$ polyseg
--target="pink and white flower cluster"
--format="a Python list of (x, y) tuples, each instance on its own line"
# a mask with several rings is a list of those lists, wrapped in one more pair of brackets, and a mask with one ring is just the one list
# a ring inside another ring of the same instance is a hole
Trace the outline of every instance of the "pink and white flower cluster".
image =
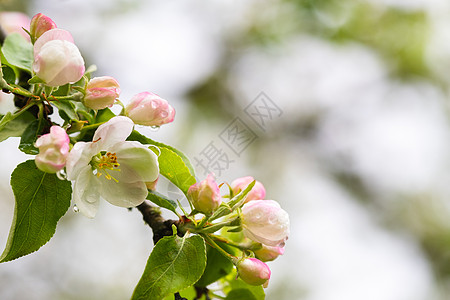
[[(265, 200), (266, 191), (262, 183), (256, 180), (253, 187), (247, 194), (243, 205), (241, 209), (240, 217), (244, 236), (253, 241), (261, 244), (261, 248), (254, 251), (256, 258), (246, 258), (235, 261), (239, 276), (247, 283), (253, 285), (267, 285), (271, 273), (269, 267), (264, 262), (271, 261), (284, 253), (284, 244), (289, 235), (289, 217), (286, 211), (285, 212), (275, 200)], [(191, 186), (187, 194), (188, 198), (197, 211), (209, 216), (220, 206), (222, 201), (219, 188), (212, 174), (209, 174), (206, 179)], [(233, 195), (237, 195), (255, 180), (252, 176), (235, 179), (230, 185)]]
[(145, 200), (148, 193), (146, 182), (155, 181), (159, 175), (159, 167), (157, 155), (151, 150), (138, 142), (125, 140), (133, 130), (134, 123), (128, 117), (117, 116), (98, 127), (91, 142), (76, 142), (67, 159), (66, 170), (68, 179), (74, 181), (73, 199), (81, 213), (93, 219), (97, 211), (101, 197), (114, 205), (122, 207), (134, 207), (140, 204)]
[[(245, 202), (241, 209), (241, 222), (244, 236), (254, 241), (262, 244), (262, 248), (254, 251), (256, 258), (247, 258), (240, 261), (237, 266), (238, 273), (242, 280), (252, 285), (262, 285), (267, 286), (270, 276), (270, 269), (264, 262), (271, 261), (284, 253), (284, 245), (290, 233), (289, 225), (290, 223), (288, 214), (275, 200), (264, 200), (266, 193), (264, 186), (257, 180), (254, 186), (247, 195)], [(245, 189), (250, 183), (254, 181), (253, 177), (248, 176), (237, 179), (230, 184), (234, 195)]]

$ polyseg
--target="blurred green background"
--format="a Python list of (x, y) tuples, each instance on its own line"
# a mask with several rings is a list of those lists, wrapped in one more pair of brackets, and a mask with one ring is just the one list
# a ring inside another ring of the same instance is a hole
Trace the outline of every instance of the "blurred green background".
[[(278, 200), (291, 216), (291, 235), (284, 255), (270, 264), (272, 275), (266, 299), (349, 300), (353, 299), (402, 300), (449, 299), (450, 289), (450, 129), (449, 125), (450, 3), (444, 0), (325, 0), (213, 1), (64, 0), (36, 1), (0, 0), (0, 11), (23, 11), (31, 17), (39, 11), (51, 17), (59, 27), (71, 32), (87, 63), (98, 65), (97, 76), (108, 75), (115, 77), (121, 84), (123, 103), (141, 91), (155, 92), (170, 102), (177, 111), (175, 122), (156, 131), (140, 128), (144, 133), (183, 150), (196, 166), (198, 179), (206, 177), (199, 161), (210, 142), (229, 158), (229, 165), (214, 172), (219, 182), (230, 182), (235, 178), (250, 175), (264, 183), (269, 199)], [(0, 266), (0, 299), (125, 299), (130, 296), (144, 268), (151, 246), (151, 232), (143, 224), (138, 214), (104, 204), (94, 221), (68, 211), (50, 243), (34, 254)], [(0, 244), (5, 245), (13, 210), (13, 200), (8, 178), (16, 164), (27, 158), (15, 149), (19, 141), (11, 139), (1, 144)], [(237, 117), (254, 139), (236, 152), (225, 134)], [(262, 91), (267, 103), (278, 109), (276, 114), (264, 116), (264, 125), (248, 112), (256, 107), (268, 113), (261, 104)], [(158, 187), (161, 193), (176, 195), (176, 190), (163, 180)]]

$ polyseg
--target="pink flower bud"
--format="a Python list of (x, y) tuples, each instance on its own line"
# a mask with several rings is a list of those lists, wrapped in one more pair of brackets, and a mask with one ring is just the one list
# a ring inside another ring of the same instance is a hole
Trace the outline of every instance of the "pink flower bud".
[(275, 260), (278, 256), (284, 254), (284, 247), (280, 247), (274, 246), (276, 247), (270, 246), (262, 245), (262, 249), (256, 250), (254, 252), (257, 258), (264, 262), (271, 261)]
[(49, 173), (55, 173), (60, 170), (64, 167), (66, 163), (66, 159), (69, 153), (69, 138), (65, 130), (58, 126), (52, 126), (50, 129), (50, 133), (45, 134), (38, 138), (35, 144), (38, 149), (39, 147), (39, 154), (35, 157), (35, 162), (38, 168), (43, 171)]
[(23, 27), (28, 30), (29, 28), (30, 20), (28, 16), (22, 13), (18, 12), (7, 12), (3, 11), (5, 12), (0, 12), (0, 26), (3, 30), (6, 35), (13, 33), (18, 33), (28, 40), (30, 40), (28, 33), (24, 31)]
[(289, 234), (289, 217), (287, 212), (283, 210), (277, 202), (272, 200), (253, 200), (243, 205), (242, 210), (241, 218), (244, 235), (254, 241), (270, 246), (276, 246), (283, 245), (287, 239)]
[[(253, 200), (261, 200), (265, 199), (266, 191), (262, 183), (258, 181), (256, 181), (254, 186), (251, 190), (247, 195), (245, 202), (247, 202)], [(242, 191), (243, 190), (252, 182), (253, 182), (254, 178), (250, 176), (245, 176), (247, 177), (242, 177), (235, 180), (231, 183), (231, 187), (235, 195)]]
[(41, 13), (38, 13), (32, 18), (30, 26), (30, 33), (34, 43), (41, 35), (47, 31), (52, 29), (57, 28), (57, 26), (54, 21), (50, 18)]
[(262, 285), (267, 283), (270, 278), (271, 272), (268, 266), (263, 262), (255, 258), (245, 258), (238, 263), (237, 268), (239, 276), (242, 280), (248, 284), (257, 286), (258, 285)]
[(125, 110), (126, 115), (132, 119), (135, 124), (150, 126), (160, 126), (169, 123), (173, 121), (175, 116), (175, 111), (173, 107), (165, 100), (161, 98), (157, 95), (153, 93), (147, 92), (143, 92), (136, 95), (132, 98), (130, 102), (127, 106)]
[(120, 92), (120, 88), (119, 84), (113, 77), (107, 76), (101, 77), (96, 77), (90, 80), (87, 86), (86, 93), (84, 100), (84, 103), (86, 107), (98, 110), (99, 109), (103, 109), (107, 107), (111, 107), (119, 96)]
[(214, 179), (213, 175), (209, 174), (205, 180), (196, 183), (191, 186), (188, 191), (187, 195), (189, 199), (196, 209), (201, 212), (206, 214), (210, 214), (221, 205), (221, 197), (219, 187)]
[(64, 30), (55, 28), (45, 32), (37, 39), (34, 45), (34, 55), (33, 70), (39, 78), (43, 80), (46, 85), (53, 87), (60, 86), (69, 83), (73, 83), (79, 80), (83, 75), (85, 70), (84, 61), (77, 47), (73, 42), (73, 39), (70, 33)]

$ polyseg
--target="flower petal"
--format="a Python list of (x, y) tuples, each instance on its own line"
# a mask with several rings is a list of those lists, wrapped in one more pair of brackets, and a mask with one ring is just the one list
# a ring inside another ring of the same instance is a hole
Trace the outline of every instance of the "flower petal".
[(73, 180), (77, 179), (81, 171), (84, 167), (88, 165), (94, 155), (95, 155), (100, 151), (95, 143), (89, 142), (77, 142), (69, 153), (66, 163), (66, 168), (67, 176), (68, 180)]
[(90, 166), (85, 166), (80, 172), (74, 185), (73, 199), (79, 210), (82, 213), (89, 218), (94, 218), (96, 214), (99, 204), (100, 197), (99, 190), (100, 181), (92, 172)]
[(159, 167), (157, 155), (152, 151), (138, 142), (132, 141), (126, 141), (115, 144), (109, 151), (116, 153), (117, 158), (120, 165), (121, 172), (119, 181), (127, 182), (142, 181), (146, 182), (151, 181), (155, 181), (159, 175)]
[(127, 137), (131, 134), (134, 125), (133, 121), (129, 118), (124, 116), (117, 116), (112, 118), (107, 122), (99, 126), (94, 135), (93, 139), (94, 143), (98, 143), (100, 150), (107, 150), (116, 143), (125, 141)]
[(50, 41), (55, 40), (63, 40), (68, 41), (72, 43), (74, 43), (74, 41), (72, 35), (67, 31), (62, 29), (56, 28), (45, 32), (37, 39), (34, 45), (34, 53), (39, 53), (43, 45)]
[(117, 182), (113, 180), (109, 180), (102, 176), (98, 179), (101, 180), (101, 188), (100, 192), (103, 199), (114, 205), (121, 207), (134, 207), (142, 203), (146, 198), (148, 194), (148, 191), (144, 182), (141, 181), (129, 183), (121, 182)]

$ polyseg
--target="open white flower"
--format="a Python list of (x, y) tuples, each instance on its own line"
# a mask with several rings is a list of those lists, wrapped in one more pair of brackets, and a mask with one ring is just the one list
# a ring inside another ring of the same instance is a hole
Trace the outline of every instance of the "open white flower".
[(67, 159), (66, 168), (68, 180), (74, 180), (73, 199), (79, 210), (88, 217), (93, 218), (98, 208), (100, 197), (117, 206), (124, 207), (135, 207), (144, 201), (148, 193), (145, 182), (156, 180), (159, 174), (159, 169), (157, 157), (155, 153), (138, 142), (125, 140), (133, 130), (134, 123), (127, 117), (117, 116), (98, 127), (93, 138), (93, 142), (79, 142), (75, 144)]

